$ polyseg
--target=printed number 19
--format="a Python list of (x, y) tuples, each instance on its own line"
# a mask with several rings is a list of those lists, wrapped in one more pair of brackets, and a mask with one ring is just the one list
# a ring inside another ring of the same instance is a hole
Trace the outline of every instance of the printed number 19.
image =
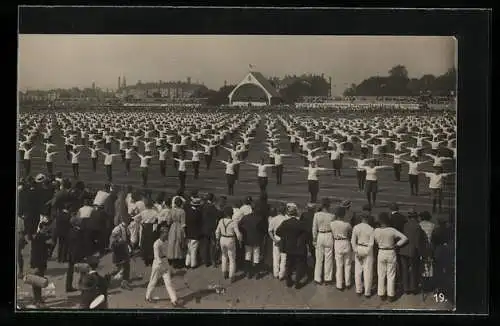
[(437, 293), (434, 293), (433, 297), (434, 297), (435, 302), (440, 303), (446, 302), (446, 299), (443, 293), (441, 292)]

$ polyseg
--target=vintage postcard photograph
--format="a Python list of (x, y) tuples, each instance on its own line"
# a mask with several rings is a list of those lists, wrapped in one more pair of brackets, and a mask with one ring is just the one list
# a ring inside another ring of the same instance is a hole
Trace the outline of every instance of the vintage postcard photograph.
[(457, 132), (457, 39), (445, 36), (149, 35), (19, 34), (18, 61), (16, 276), (16, 305), (18, 310), (103, 310), (122, 309), (170, 311), (201, 309), (246, 310), (398, 310), (453, 311), (455, 304), (455, 259)]

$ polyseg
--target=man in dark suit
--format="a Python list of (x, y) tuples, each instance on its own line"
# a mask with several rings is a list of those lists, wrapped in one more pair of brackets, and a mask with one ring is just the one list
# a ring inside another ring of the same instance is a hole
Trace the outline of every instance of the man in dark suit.
[(438, 221), (438, 225), (434, 230), (432, 234), (432, 242), (434, 245), (434, 249), (435, 271), (434, 275), (435, 293), (442, 292), (449, 301), (454, 297), (453, 289), (454, 285), (454, 242), (453, 235), (454, 233), (452, 229), (448, 224), (447, 218), (440, 218)]
[[(53, 244), (52, 240), (52, 236), (50, 232), (50, 223), (46, 212), (40, 216), (40, 222), (37, 228), (36, 232), (33, 236), (31, 243), (30, 264), (32, 269), (34, 269), (34, 275), (44, 277), (47, 269), (47, 264), (49, 256), (49, 253)], [(34, 304), (38, 305), (42, 303), (42, 288), (33, 285), (33, 294)]]
[(61, 210), (59, 210), (55, 217), (55, 226), (53, 239), (55, 244), (57, 243), (58, 250), (57, 255), (57, 259), (59, 263), (64, 263), (68, 261), (68, 235), (70, 231), (71, 225), (70, 220), (71, 216), (69, 211), (71, 204), (70, 202), (66, 202)]
[(206, 196), (204, 204), (202, 208), (202, 236), (200, 246), (202, 260), (206, 267), (212, 266), (216, 267), (217, 263), (216, 248), (215, 231), (219, 220), (222, 216), (222, 212), (215, 206), (214, 202), (215, 198), (214, 194), (211, 193)]
[(83, 262), (86, 257), (91, 255), (92, 247), (91, 238), (89, 238), (82, 228), (81, 219), (77, 217), (72, 217), (70, 221), (70, 227), (68, 231), (67, 237), (68, 251), (68, 268), (66, 276), (66, 291), (67, 293), (78, 291), (73, 286), (74, 266), (75, 264)]
[(191, 197), (191, 201), (184, 208), (185, 212), (186, 226), (185, 231), (186, 239), (188, 242), (188, 251), (185, 262), (187, 268), (196, 268), (198, 265), (199, 241), (202, 235), (202, 220), (201, 199), (196, 197)]
[[(394, 202), (389, 205), (390, 212), (391, 210), (390, 217), (390, 226), (402, 233), (404, 233), (404, 227), (407, 220), (405, 216), (399, 212), (399, 205)], [(400, 255), (398, 253), (397, 257), (396, 274), (397, 275), (396, 279), (396, 283), (399, 288), (402, 286), (401, 281), (401, 274), (402, 274), (401, 270), (402, 268)]]
[(107, 309), (108, 305), (107, 298), (108, 294), (107, 294), (110, 277), (108, 276), (104, 277), (100, 275), (96, 270), (98, 266), (99, 262), (99, 258), (94, 256), (90, 256), (86, 259), (86, 263), (90, 266), (90, 271), (83, 277), (82, 281), (81, 296), (81, 300), (80, 307), (83, 309), (89, 309), (91, 304), (98, 296), (103, 295), (104, 297), (104, 301), (93, 309), (99, 310), (100, 309)]
[[(287, 206), (287, 216), (290, 218), (281, 223), (275, 233), (281, 238), (282, 248), (283, 252), (287, 254), (286, 263), (286, 274), (285, 278), (287, 287), (291, 287), (295, 284), (295, 288), (300, 289), (303, 285), (301, 281), (305, 273), (307, 254), (307, 232), (305, 223), (299, 219), (297, 206), (293, 203), (289, 203)], [(295, 281), (292, 280), (292, 275), (295, 271)]]
[[(316, 263), (315, 258), (315, 253), (316, 251), (313, 242), (313, 237), (312, 230), (314, 215), (317, 209), (316, 204), (312, 203), (307, 203), (307, 210), (301, 214), (301, 220), (304, 224), (306, 228), (307, 234), (307, 247), (310, 254), (312, 258), (312, 265), (310, 266), (315, 266)], [(307, 268), (309, 273), (308, 277), (313, 278), (313, 268)]]
[(403, 291), (407, 294), (417, 294), (417, 290), (419, 278), (419, 270), (420, 272), (419, 264), (421, 253), (421, 249), (420, 247), (423, 241), (425, 235), (417, 220), (418, 214), (412, 209), (408, 214), (408, 219), (404, 226), (403, 234), (406, 235), (409, 241), (399, 249), (399, 253), (401, 264), (401, 274)]
[(265, 228), (264, 221), (261, 216), (260, 206), (255, 208), (250, 214), (243, 216), (239, 224), (239, 228), (243, 231), (244, 236), (245, 260), (244, 270), (248, 279), (252, 279), (257, 273), (257, 280), (261, 276), (259, 273), (261, 269), (260, 262), (260, 251), (265, 233)]
[(406, 221), (407, 220), (405, 216), (399, 212), (399, 207), (397, 203), (394, 203), (390, 204), (389, 208), (391, 212), (390, 217), (390, 222), (392, 227), (403, 233), (404, 232), (404, 228)]

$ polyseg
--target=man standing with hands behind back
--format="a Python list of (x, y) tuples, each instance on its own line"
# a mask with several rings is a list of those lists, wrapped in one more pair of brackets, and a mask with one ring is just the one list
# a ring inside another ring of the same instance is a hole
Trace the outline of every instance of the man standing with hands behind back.
[[(307, 231), (304, 223), (299, 220), (298, 209), (295, 203), (287, 203), (287, 213), (288, 219), (282, 222), (276, 231), (276, 233), (281, 239), (283, 252), (286, 253), (286, 262), (285, 273), (287, 287), (292, 287), (295, 283), (295, 288), (299, 290), (303, 285), (301, 281), (305, 273), (307, 254)], [(292, 280), (292, 275), (295, 271), (295, 281)]]

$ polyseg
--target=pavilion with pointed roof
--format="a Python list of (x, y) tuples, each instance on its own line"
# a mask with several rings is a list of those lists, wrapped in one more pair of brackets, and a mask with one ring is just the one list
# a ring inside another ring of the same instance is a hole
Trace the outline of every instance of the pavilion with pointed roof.
[(228, 96), (229, 100), (229, 105), (236, 106), (260, 106), (276, 104), (281, 102), (281, 96), (271, 84), (260, 72), (250, 71), (242, 80), (231, 92)]

